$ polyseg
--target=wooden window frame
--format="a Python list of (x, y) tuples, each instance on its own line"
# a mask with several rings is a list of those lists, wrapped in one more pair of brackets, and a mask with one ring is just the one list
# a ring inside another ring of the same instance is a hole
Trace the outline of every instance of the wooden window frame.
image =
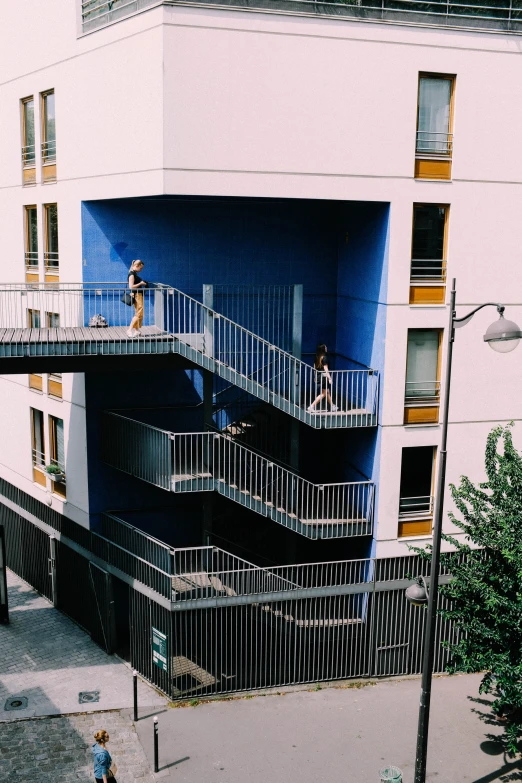
[[(22, 185), (36, 185), (36, 106), (34, 95), (20, 99), (21, 115), (21, 125), (22, 147), (21, 151), (22, 169)], [(31, 100), (33, 103), (33, 116), (35, 139), (33, 155), (33, 159), (28, 161), (27, 158), (27, 136), (26, 113), (25, 107)]]
[[(41, 328), (41, 311), (33, 308), (27, 308), (27, 328), (30, 329), (37, 328)], [(33, 319), (33, 314), (38, 313), (40, 322), (40, 327), (34, 326)]]
[(47, 391), (48, 395), (53, 397), (56, 399), (62, 400), (63, 398), (62, 375), (50, 373), (47, 378)]
[[(55, 88), (44, 91), (40, 93), (40, 116), (41, 144), (42, 184), (55, 183), (57, 178), (56, 155), (56, 137), (55, 142), (54, 152), (50, 154), (47, 149), (48, 141), (47, 136), (46, 113), (46, 98), (50, 95), (55, 95)], [(56, 136), (56, 124), (55, 126), (55, 138)]]
[[(40, 274), (39, 267), (38, 236), (38, 209), (36, 205), (32, 204), (28, 205), (24, 205), (24, 255), (25, 277), (26, 282), (39, 282), (39, 278)], [(29, 251), (30, 243), (30, 229), (29, 212), (34, 211), (36, 219), (37, 248), (36, 255), (36, 259), (30, 257), (33, 251)]]
[[(407, 330), (406, 351), (406, 363), (404, 385), (405, 392), (404, 399), (404, 425), (438, 424), (441, 394), (440, 384), (444, 329), (439, 327), (434, 328), (411, 328)], [(406, 387), (408, 367), (408, 358), (409, 334), (414, 331), (429, 331), (438, 332), (438, 343), (437, 366), (435, 382), (439, 384), (438, 393), (431, 398), (424, 404), (417, 402), (408, 403), (408, 399), (406, 396)]]
[(43, 374), (39, 373), (31, 373), (28, 377), (28, 385), (31, 390), (43, 393)]
[[(415, 146), (415, 158), (414, 177), (419, 179), (438, 180), (451, 180), (451, 175), (453, 152), (453, 136), (456, 81), (456, 74), (449, 74), (421, 71), (418, 77)], [(446, 80), (451, 81), (448, 125), (449, 147), (449, 153), (437, 152), (419, 152), (417, 148), (420, 108), (420, 86), (423, 78)]]
[[(45, 436), (44, 413), (39, 409), (31, 407), (30, 410), (31, 436), (31, 457), (33, 481), (42, 487), (46, 489), (46, 478), (45, 463), (46, 459), (45, 448)], [(35, 412), (39, 413), (41, 417), (41, 436), (43, 452), (39, 452), (42, 456), (43, 463), (37, 462), (36, 451), (36, 437)]]
[[(60, 465), (57, 460), (57, 445), (56, 422), (59, 419), (64, 425), (64, 420), (59, 417), (50, 414), (48, 417), (49, 429), (49, 441), (50, 463), (55, 464), (62, 469), (65, 475), (65, 465)], [(65, 499), (66, 497), (66, 491), (65, 478), (61, 481), (51, 480), (53, 494), (54, 493)]]
[(48, 216), (50, 208), (56, 207), (56, 214), (57, 234), (58, 232), (58, 207), (56, 202), (42, 204), (43, 214), (44, 240), (44, 276), (45, 282), (59, 282), (59, 241), (58, 244), (58, 249), (56, 252), (56, 265), (50, 265), (48, 256), (53, 252), (49, 250), (49, 230), (48, 226), (49, 218)]
[[(445, 303), (447, 276), (448, 243), (449, 231), (450, 204), (423, 202), (414, 202), (412, 209), (412, 219), (410, 273), (410, 283), (409, 304), (414, 305), (420, 305), (435, 304), (440, 305)], [(442, 275), (441, 279), (430, 279), (428, 274), (425, 279), (414, 280), (411, 276), (412, 264), (414, 260), (413, 255), (415, 209), (419, 207), (434, 207), (445, 210), (444, 221)]]
[[(438, 447), (433, 445), (433, 451), (431, 477), (431, 485), (432, 509), (431, 513), (419, 514), (417, 518), (401, 519), (399, 512), (398, 529), (398, 539), (424, 536), (425, 537), (432, 537), (434, 502), (435, 504), (435, 500), (434, 496), (436, 481)], [(416, 448), (414, 447), (403, 447), (402, 451), (407, 448)], [(401, 453), (401, 470), (402, 468), (402, 452)]]

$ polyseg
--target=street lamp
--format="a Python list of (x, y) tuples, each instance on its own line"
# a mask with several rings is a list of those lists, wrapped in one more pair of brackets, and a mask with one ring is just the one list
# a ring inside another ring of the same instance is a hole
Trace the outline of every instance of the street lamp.
[(440, 457), (436, 488), (431, 568), (429, 591), (423, 579), (407, 589), (406, 596), (411, 602), (417, 605), (427, 604), (426, 628), (424, 642), (422, 675), (417, 740), (414, 783), (425, 783), (432, 676), (434, 658), (438, 581), (439, 572), (447, 450), (448, 415), (453, 349), (455, 329), (466, 325), (477, 311), (489, 306), (496, 307), (500, 318), (487, 328), (484, 340), (492, 349), (502, 353), (510, 352), (516, 348), (522, 337), (522, 332), (517, 324), (504, 318), (505, 306), (490, 302), (479, 306), (463, 317), (456, 318), (455, 306), (456, 296), (456, 280), (452, 279), (447, 352), (444, 383), (444, 395)]

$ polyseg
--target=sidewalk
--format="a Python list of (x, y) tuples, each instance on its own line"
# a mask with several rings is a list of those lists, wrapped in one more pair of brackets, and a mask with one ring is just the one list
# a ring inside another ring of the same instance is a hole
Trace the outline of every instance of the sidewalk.
[[(412, 783), (420, 689), (420, 678), (382, 682), (360, 688), (334, 687), (316, 691), (293, 691), (283, 694), (201, 703), (197, 706), (172, 709), (159, 715), (161, 780), (182, 783), (345, 783), (379, 783), (379, 769), (390, 763), (404, 770), (404, 783)], [(518, 772), (522, 767), (504, 759), (497, 744), (488, 740), (487, 733), (501, 734), (500, 726), (484, 724), (473, 710), (489, 712), (486, 699), (479, 703), (469, 700), (478, 696), (479, 675), (459, 675), (434, 678), (427, 780), (431, 783), (492, 783)], [(152, 764), (152, 718), (137, 723), (137, 732)]]
[[(104, 728), (111, 734), (109, 749), (118, 765), (118, 783), (153, 783), (154, 779), (131, 720), (130, 708), (133, 700), (132, 673), (121, 661), (104, 653), (86, 634), (19, 578), (8, 570), (8, 586), (10, 613), (10, 625), (0, 627), (0, 781), (16, 780), (22, 783), (93, 783), (91, 749), (94, 731)], [(145, 715), (165, 708), (166, 700), (145, 683), (139, 682), (140, 712)], [(99, 702), (79, 704), (80, 691), (99, 691)], [(6, 710), (6, 702), (11, 696), (22, 702), (24, 709)]]

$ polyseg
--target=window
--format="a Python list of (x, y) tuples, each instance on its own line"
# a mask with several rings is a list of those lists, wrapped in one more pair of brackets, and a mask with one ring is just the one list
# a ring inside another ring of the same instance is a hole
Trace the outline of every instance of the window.
[(440, 363), (442, 331), (437, 329), (428, 330), (410, 329), (408, 333), (404, 423), (409, 424), (434, 423), (438, 421), (440, 385)]
[(51, 312), (46, 312), (46, 328), (59, 328), (60, 324), (60, 314)]
[(435, 454), (435, 448), (431, 446), (424, 447), (411, 447), (403, 448), (402, 453), (399, 508), (399, 536), (424, 535), (431, 535), (433, 515), (433, 485)]
[(447, 230), (448, 224), (449, 209), (448, 205), (415, 204), (413, 210), (412, 247), (410, 286), (410, 304), (443, 304), (445, 299)]
[(37, 210), (36, 206), (32, 205), (24, 207), (24, 234), (25, 254), (24, 252), (26, 282), (39, 282), (39, 277), (38, 239), (37, 216)]
[(48, 375), (48, 386), (47, 390), (49, 395), (62, 400), (63, 395), (62, 390), (62, 374), (53, 373)]
[(36, 179), (35, 130), (34, 103), (34, 99), (32, 96), (22, 100), (21, 104), (22, 114), (22, 151), (23, 185), (30, 185), (35, 184)]
[(52, 90), (41, 94), (42, 137), (41, 150), (42, 152), (43, 182), (56, 181), (56, 139), (55, 116), (55, 99), (54, 90)]
[(43, 412), (37, 409), (31, 408), (32, 448), (33, 480), (42, 486), (46, 487), (45, 464), (45, 452), (44, 429), (44, 417)]
[(39, 310), (33, 309), (27, 309), (27, 324), (28, 328), (32, 328), (39, 329), (41, 326), (41, 315)]
[[(49, 416), (50, 460), (51, 464), (59, 468), (64, 475), (65, 473), (65, 456), (64, 433), (64, 424), (62, 419), (53, 416)], [(53, 480), (53, 492), (65, 498), (66, 493), (64, 476), (59, 480)]]
[(416, 157), (415, 176), (420, 178), (439, 179), (451, 179), (451, 161), (453, 146), (452, 124), (453, 114), (454, 77), (449, 75), (427, 74), (420, 74), (419, 81), (416, 144)]
[(46, 282), (58, 282), (59, 270), (58, 231), (58, 225), (57, 204), (46, 204), (44, 207), (44, 252), (45, 278)]
[(29, 375), (29, 388), (36, 391), (43, 392), (43, 378), (42, 374), (33, 373)]

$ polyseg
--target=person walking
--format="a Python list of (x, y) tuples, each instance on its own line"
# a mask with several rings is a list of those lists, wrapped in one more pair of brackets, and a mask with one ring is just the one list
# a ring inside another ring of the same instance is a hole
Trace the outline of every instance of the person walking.
[(117, 783), (115, 776), (116, 769), (108, 750), (106, 748), (106, 744), (110, 739), (107, 731), (103, 729), (96, 732), (94, 735), (95, 742), (92, 747), (93, 758), (94, 762), (94, 774), (96, 783), (108, 783), (109, 780), (112, 783)]
[(131, 338), (139, 337), (141, 334), (141, 329), (143, 321), (144, 309), (144, 297), (143, 288), (147, 287), (148, 283), (139, 276), (139, 272), (143, 270), (144, 264), (141, 260), (137, 259), (133, 261), (128, 273), (128, 286), (131, 290), (135, 312), (134, 316), (127, 332), (127, 336)]
[(314, 363), (314, 367), (316, 376), (316, 386), (319, 392), (316, 398), (308, 408), (308, 412), (314, 412), (318, 403), (325, 397), (330, 406), (332, 411), (337, 411), (338, 407), (334, 405), (331, 397), (330, 388), (332, 381), (328, 366), (327, 348), (325, 344), (321, 344), (317, 346)]

